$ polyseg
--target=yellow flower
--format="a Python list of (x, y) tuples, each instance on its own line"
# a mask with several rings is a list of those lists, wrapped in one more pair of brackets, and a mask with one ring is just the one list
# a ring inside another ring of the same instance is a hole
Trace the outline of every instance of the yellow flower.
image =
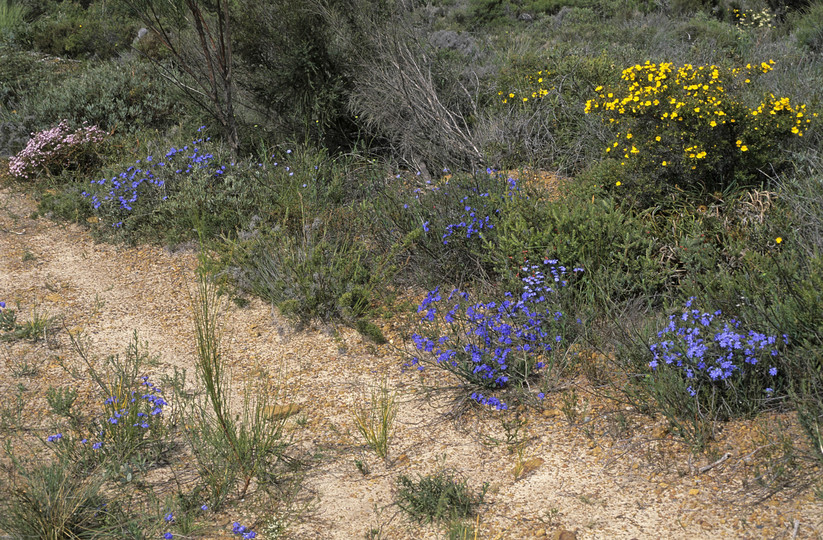
[(710, 122), (710, 126), (713, 127), (714, 127), (718, 124), (714, 120)]
[(748, 149), (746, 145), (742, 145), (740, 148), (740, 149), (742, 152), (746, 152)]
[(661, 137), (660, 136), (656, 136), (655, 139), (658, 143), (659, 142), (661, 141)]
[(619, 181), (617, 181), (615, 185), (617, 186), (621, 186), (623, 184)]
[(634, 136), (630, 133), (627, 133), (626, 138), (628, 139), (630, 139)]
[(510, 98), (514, 98), (515, 96), (515, 94), (513, 93), (509, 93), (508, 97)]
[(667, 161), (664, 160), (662, 163), (662, 166), (665, 166), (663, 167), (667, 166)]
[(777, 237), (775, 240), (776, 243), (778, 244), (782, 243), (783, 240), (782, 237)]

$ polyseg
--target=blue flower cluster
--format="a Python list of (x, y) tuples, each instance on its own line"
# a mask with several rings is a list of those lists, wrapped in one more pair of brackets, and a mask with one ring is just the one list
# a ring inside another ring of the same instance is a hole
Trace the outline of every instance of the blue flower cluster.
[(0, 301), (0, 330), (5, 331), (11, 331), (15, 330), (17, 326), (16, 321), (16, 311), (12, 309), (6, 309), (6, 304), (4, 301)]
[[(208, 142), (211, 138), (198, 138), (181, 148), (171, 148), (161, 160), (149, 155), (124, 171), (109, 178), (91, 181), (91, 186), (96, 186), (93, 191), (83, 191), (82, 196), (91, 200), (92, 206), (96, 210), (103, 206), (111, 208), (122, 214), (127, 214), (132, 211), (140, 192), (147, 190), (161, 200), (166, 200), (168, 196), (166, 181), (162, 178), (170, 176), (174, 178), (178, 175), (187, 175), (194, 171), (208, 167), (215, 159), (213, 154), (202, 149), (202, 144)], [(226, 166), (216, 167), (214, 175), (224, 174)], [(115, 228), (123, 222), (114, 224)]]
[[(653, 357), (648, 366), (656, 371), (662, 364), (680, 369), (689, 383), (687, 390), (692, 397), (696, 396), (703, 385), (733, 384), (736, 378), (753, 374), (767, 381), (775, 378), (778, 374), (774, 359), (778, 356), (778, 338), (750, 330), (740, 330), (740, 322), (734, 319), (724, 319), (720, 310), (711, 313), (692, 308), (694, 296), (686, 302), (684, 311), (679, 315), (670, 315), (668, 325), (656, 334), (660, 340), (649, 347)], [(773, 384), (764, 389), (768, 395), (773, 392)], [(788, 337), (784, 334), (781, 341), (788, 345)]]
[(245, 540), (256, 538), (256, 533), (244, 526), (237, 522), (233, 522), (232, 534), (240, 536)]
[[(164, 520), (167, 524), (172, 525), (176, 522), (172, 512), (168, 512), (168, 513), (164, 515)], [(163, 538), (166, 540), (171, 540), (174, 538), (174, 534), (169, 531), (163, 534)], [(208, 506), (204, 503), (201, 507), (201, 510), (205, 512), (208, 510)]]
[[(517, 195), (519, 190), (516, 180), (509, 177), (506, 181), (506, 192), (494, 194), (499, 188), (499, 177), (494, 169), (486, 169), (486, 177), (479, 176), (475, 179), (478, 184), (469, 186), (447, 182), (441, 186), (432, 185), (430, 180), (425, 188), (417, 188), (413, 190), (415, 203), (419, 205), (419, 209), (430, 215), (428, 207), (431, 203), (431, 211), (448, 214), (451, 208), (460, 208), (461, 214), (445, 225), (445, 230), (440, 238), (445, 246), (454, 237), (464, 237), (468, 239), (482, 236), (484, 230), (494, 229), (494, 217), (502, 212), (498, 204)], [(444, 204), (430, 201), (430, 197), (436, 197), (442, 200), (450, 196), (454, 198), (453, 202)], [(430, 232), (429, 221), (424, 221), (423, 226), (424, 232)], [(481, 190), (481, 183), (489, 183), (488, 190)], [(405, 202), (404, 209), (410, 209), (410, 204)], [(468, 191), (467, 195), (459, 195)]]
[[(458, 375), (466, 382), (480, 390), (493, 391), (513, 384), (523, 384), (535, 371), (545, 367), (545, 362), (562, 342), (565, 329), (565, 315), (556, 309), (556, 294), (569, 284), (569, 275), (566, 268), (553, 259), (545, 259), (542, 266), (527, 264), (521, 269), (527, 274), (523, 279), (523, 291), (519, 297), (507, 292), (501, 301), (473, 302), (465, 291), (453, 290), (444, 301), (438, 288), (429, 292), (418, 308), (422, 326), (430, 330), (429, 336), (414, 332), (412, 337), (416, 350), (426, 354), (413, 357), (407, 367), (415, 366), (421, 371), (424, 364), (434, 365)], [(476, 391), (470, 396), (473, 400), (500, 410), (508, 407), (497, 398)], [(572, 275), (582, 272), (583, 268), (573, 268)], [(446, 332), (439, 332), (442, 323), (446, 324)]]
[[(100, 431), (96, 433), (98, 440), (90, 445), (93, 451), (105, 448), (104, 442), (129, 437), (123, 431), (131, 433), (133, 428), (144, 431), (152, 427), (152, 419), (162, 414), (163, 408), (168, 404), (162, 396), (162, 390), (150, 381), (148, 376), (144, 375), (141, 379), (141, 386), (146, 387), (142, 392), (132, 391), (126, 400), (121, 404), (122, 398), (111, 396), (104, 400), (103, 405), (107, 415), (98, 420), (101, 426)], [(48, 436), (46, 441), (58, 443), (63, 438), (62, 432)], [(84, 447), (90, 443), (88, 438), (84, 438), (79, 441)], [(139, 431), (135, 432), (137, 437), (142, 437)]]

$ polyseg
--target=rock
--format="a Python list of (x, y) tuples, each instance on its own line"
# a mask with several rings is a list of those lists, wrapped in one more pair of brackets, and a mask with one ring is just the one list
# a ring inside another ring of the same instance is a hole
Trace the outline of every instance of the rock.
[(293, 415), (299, 413), (301, 409), (299, 405), (293, 404), (287, 405), (277, 405), (265, 407), (264, 414), (272, 420), (281, 420)]

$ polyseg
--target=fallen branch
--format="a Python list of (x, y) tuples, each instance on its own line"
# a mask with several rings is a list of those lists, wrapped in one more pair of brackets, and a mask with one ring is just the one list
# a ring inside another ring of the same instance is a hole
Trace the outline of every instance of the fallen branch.
[(731, 457), (731, 453), (725, 453), (721, 458), (714, 462), (708, 465), (699, 468), (697, 473), (701, 474), (713, 468), (729, 459)]

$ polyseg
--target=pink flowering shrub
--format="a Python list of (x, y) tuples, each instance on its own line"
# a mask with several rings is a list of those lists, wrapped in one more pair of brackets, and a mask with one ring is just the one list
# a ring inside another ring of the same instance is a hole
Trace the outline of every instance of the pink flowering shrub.
[(25, 148), (16, 155), (11, 157), (8, 165), (10, 174), (18, 179), (29, 180), (40, 174), (51, 175), (59, 174), (63, 170), (88, 170), (96, 164), (98, 156), (94, 148), (105, 139), (107, 134), (96, 126), (84, 126), (73, 130), (62, 120), (58, 125), (50, 129), (33, 134)]

